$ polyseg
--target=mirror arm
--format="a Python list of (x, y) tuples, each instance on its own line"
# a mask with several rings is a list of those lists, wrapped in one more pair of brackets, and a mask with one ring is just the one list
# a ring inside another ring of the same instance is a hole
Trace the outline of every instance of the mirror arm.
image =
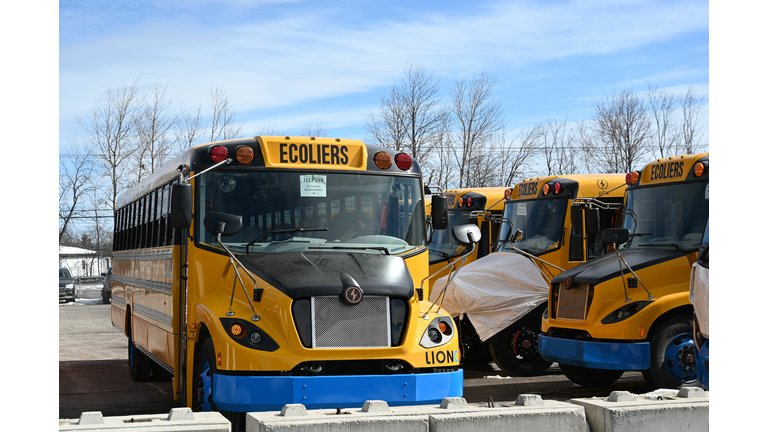
[(446, 283), (429, 308), (421, 317), (428, 320), (428, 315), (439, 299), (440, 301), (437, 311), (442, 307), (443, 300), (447, 290), (447, 288), (452, 281), (459, 270), (464, 264), (469, 256), (476, 250), (476, 243), (473, 243), (470, 251), (462, 256), (458, 261), (459, 263), (454, 270), (454, 263), (450, 263), (437, 271), (423, 280), (422, 281), (422, 288), (424, 280), (429, 279), (433, 275), (438, 273), (450, 265), (451, 269), (451, 272)]
[(261, 319), (256, 312), (240, 275), (238, 268), (242, 268), (253, 282), (255, 287), (256, 280), (249, 270), (243, 266), (233, 253), (224, 245), (221, 239), (221, 233), (225, 225), (225, 222), (219, 222), (219, 229), (217, 233), (217, 240), (224, 250), (226, 251), (230, 258), (230, 262), (235, 271), (236, 278), (233, 282), (233, 290), (231, 295), (229, 311), (225, 315), (230, 316), (235, 315), (232, 310), (232, 306), (236, 284), (239, 281), (253, 313), (252, 321), (258, 321)]

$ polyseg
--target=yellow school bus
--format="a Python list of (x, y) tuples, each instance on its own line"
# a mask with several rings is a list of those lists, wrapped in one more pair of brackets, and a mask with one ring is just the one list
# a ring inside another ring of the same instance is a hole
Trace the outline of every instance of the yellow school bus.
[[(505, 192), (509, 188), (499, 187), (479, 187), (447, 190), (441, 194), (446, 200), (448, 228), (470, 223), (480, 228), (482, 237), (473, 252), (466, 257), (465, 265), (489, 254), (494, 246), (498, 235), (505, 196)], [(468, 250), (466, 246), (459, 243), (453, 236), (450, 229), (434, 231), (429, 242), (429, 263), (430, 277), (426, 282), (424, 298), (429, 298), (435, 283), (439, 278), (446, 277), (453, 270), (446, 264), (458, 262)], [(456, 319), (455, 323), (459, 328), (461, 343), (463, 364), (486, 365), (491, 360), (487, 345), (480, 341), (470, 321)]]
[(383, 400), (392, 405), (439, 403), (443, 397), (463, 395), (463, 378), (454, 323), (443, 312), (418, 298), (415, 285), (428, 275), (424, 191), (419, 165), (407, 154), (368, 145), (358, 140), (305, 137), (260, 136), (195, 146), (120, 196), (115, 214), (112, 323), (128, 336), (129, 370), (133, 380), (146, 380), (152, 375), (171, 375), (175, 399), (196, 410), (219, 410), (241, 427), (246, 411), (280, 410), (287, 403), (302, 403), (308, 408), (360, 407), (367, 400)]
[[(625, 187), (625, 174), (573, 174), (532, 178), (524, 180), (507, 192), (508, 200), (504, 203), (502, 223), (494, 251), (522, 254), (530, 258), (539, 268), (545, 279), (550, 280), (561, 272), (604, 254), (600, 238), (601, 231), (616, 226)], [(541, 317), (547, 305), (546, 295), (542, 295), (540, 300), (529, 300), (530, 311), (490, 338), (488, 345), (493, 361), (507, 373), (519, 376), (530, 376), (540, 374), (547, 370), (552, 363), (539, 355), (537, 335), (540, 331)], [(531, 293), (520, 293), (527, 296)]]
[(695, 349), (692, 337), (692, 306), (689, 300), (689, 279), (708, 220), (709, 202), (708, 198), (709, 154), (705, 153), (659, 159), (648, 164), (643, 170), (627, 174), (627, 185), (619, 228), (606, 230), (601, 238), (612, 250), (600, 257), (562, 273), (552, 279), (547, 309), (542, 320), (542, 330), (546, 333), (539, 336), (539, 349), (545, 359), (558, 362), (562, 371), (572, 382), (584, 386), (601, 386), (613, 383), (627, 370), (642, 371), (647, 382), (656, 388), (674, 388), (696, 379)]

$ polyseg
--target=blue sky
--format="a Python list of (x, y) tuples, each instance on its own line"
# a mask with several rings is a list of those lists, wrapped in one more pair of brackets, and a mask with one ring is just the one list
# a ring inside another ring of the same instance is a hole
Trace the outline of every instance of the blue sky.
[(550, 118), (569, 121), (590, 117), (593, 104), (605, 95), (628, 86), (644, 92), (647, 83), (678, 93), (691, 85), (705, 101), (703, 125), (708, 127), (709, 67), (709, 4), (705, 1), (611, 1), (589, 0), (549, 1), (390, 1), (386, 2), (274, 0), (270, 1), (218, 0), (112, 2), (63, 0), (59, 4), (59, 142), (64, 145), (73, 135), (86, 136), (76, 119), (87, 117), (96, 99), (137, 76), (145, 88), (156, 82), (167, 84), (175, 106), (208, 106), (210, 88), (221, 87), (232, 97), (245, 136), (256, 135), (265, 124), (294, 135), (307, 125), (322, 123), (334, 137), (365, 138), (365, 117), (378, 109), (380, 97), (400, 81), (407, 64), (421, 64), (438, 78), (445, 101), (455, 80), (485, 72), (498, 79), (495, 97), (501, 101), (508, 131)]

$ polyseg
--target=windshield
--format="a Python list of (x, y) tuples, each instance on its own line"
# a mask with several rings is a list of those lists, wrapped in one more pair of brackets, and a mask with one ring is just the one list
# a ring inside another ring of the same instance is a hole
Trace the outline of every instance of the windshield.
[(623, 227), (629, 229), (630, 239), (620, 249), (651, 247), (668, 248), (680, 250), (689, 250), (700, 246), (708, 217), (708, 183), (693, 183), (650, 187), (627, 191), (623, 216)]
[(425, 222), (423, 194), (419, 178), (351, 173), (315, 173), (264, 171), (214, 171), (198, 176), (198, 206), (196, 227), (198, 241), (218, 247), (215, 236), (205, 230), (203, 223), (205, 215), (211, 212), (221, 212), (240, 216), (243, 226), (234, 236), (222, 237), (222, 242), (234, 252), (251, 253), (321, 250), (348, 252), (358, 250), (362, 252), (395, 254), (405, 252), (425, 245)]
[(467, 248), (456, 241), (451, 234), (453, 227), (469, 223), (470, 211), (454, 211), (448, 210), (448, 224), (446, 229), (435, 231), (429, 245), (430, 262), (438, 261), (443, 259), (456, 257), (464, 253)]
[(71, 280), (72, 278), (67, 268), (60, 268), (60, 272), (59, 277), (60, 280)]
[(514, 252), (509, 243), (517, 229), (523, 232), (522, 237), (513, 246), (534, 255), (538, 255), (556, 249), (560, 246), (560, 239), (565, 220), (567, 204), (567, 199), (557, 199), (555, 200), (535, 200), (510, 202), (505, 204), (504, 217), (499, 235), (500, 244), (498, 250)]

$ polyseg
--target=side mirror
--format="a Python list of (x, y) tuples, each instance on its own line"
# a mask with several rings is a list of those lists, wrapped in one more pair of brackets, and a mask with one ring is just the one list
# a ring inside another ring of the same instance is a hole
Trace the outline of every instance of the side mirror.
[(463, 245), (468, 246), (475, 244), (479, 242), (481, 238), (481, 232), (479, 228), (475, 225), (471, 224), (467, 224), (454, 227), (452, 231), (453, 238), (459, 243)]
[(447, 197), (439, 195), (433, 195), (431, 203), (431, 221), (433, 229), (438, 230), (446, 229), (448, 226), (447, 201)]
[(619, 245), (625, 243), (629, 238), (629, 230), (626, 228), (611, 228), (603, 231), (602, 238), (603, 242), (610, 244), (614, 244)]
[(519, 241), (523, 238), (524, 234), (524, 231), (517, 229), (514, 234), (512, 238), (511, 243), (515, 243)]
[(599, 210), (595, 208), (596, 209), (585, 209), (585, 229), (587, 234), (594, 234), (599, 232), (600, 228), (600, 219)]
[(239, 232), (242, 226), (242, 222), (240, 216), (238, 216), (226, 213), (212, 212), (206, 215), (204, 219), (204, 226), (207, 231), (213, 234), (221, 234), (222, 237), (231, 236)]
[(193, 203), (192, 186), (189, 184), (173, 184), (171, 188), (171, 206), (170, 217), (171, 227), (185, 229), (190, 227), (192, 216), (192, 201)]

